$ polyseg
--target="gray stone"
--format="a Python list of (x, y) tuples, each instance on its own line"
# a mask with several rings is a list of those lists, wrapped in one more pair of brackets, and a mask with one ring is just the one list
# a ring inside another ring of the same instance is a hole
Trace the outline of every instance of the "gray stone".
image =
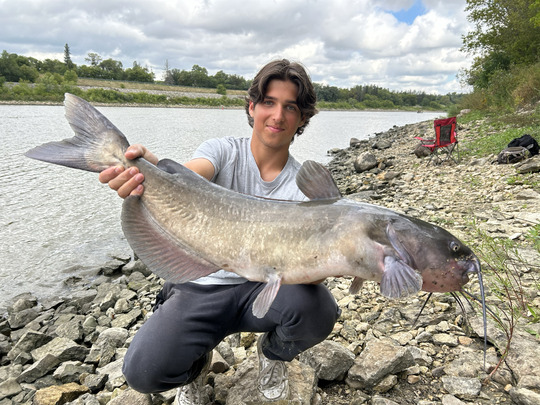
[(374, 396), (371, 401), (371, 404), (374, 405), (400, 405), (400, 404), (387, 398), (386, 398), (379, 396)]
[(349, 371), (346, 381), (349, 386), (357, 389), (370, 388), (374, 386), (389, 374), (396, 374), (415, 364), (412, 355), (408, 349), (395, 345), (391, 341), (371, 340), (360, 354)]
[(102, 405), (100, 401), (93, 395), (89, 393), (86, 393), (74, 400), (66, 403), (65, 405)]
[(437, 333), (433, 335), (433, 343), (437, 344), (438, 345), (445, 345), (449, 346), (454, 347), (458, 346), (459, 342), (456, 336), (444, 333)]
[(119, 359), (102, 367), (97, 368), (96, 371), (99, 374), (104, 375), (108, 375), (108, 380), (106, 384), (106, 387), (110, 392), (126, 383), (122, 371), (123, 359)]
[(517, 164), (516, 165), (517, 172), (521, 174), (532, 173), (540, 172), (540, 155), (531, 158)]
[(33, 382), (37, 379), (47, 374), (53, 370), (60, 362), (56, 356), (48, 354), (46, 356), (38, 360), (28, 368), (24, 370), (21, 374), (17, 379), (18, 383), (29, 382), (27, 383)]
[(134, 405), (153, 405), (151, 394), (143, 394), (129, 388), (121, 392), (118, 396), (114, 397), (107, 405), (127, 405), (125, 404)]
[(118, 327), (123, 328), (127, 328), (135, 322), (142, 313), (140, 308), (135, 308), (126, 314), (121, 314), (116, 316), (111, 322), (111, 326), (115, 328)]
[(93, 301), (97, 295), (97, 291), (94, 289), (85, 289), (73, 293), (70, 299), (70, 303), (78, 307), (78, 308), (82, 308), (83, 306), (84, 305), (89, 303)]
[(24, 352), (28, 352), (41, 346), (51, 341), (52, 339), (51, 337), (43, 333), (34, 331), (27, 331), (17, 342), (12, 349), (8, 354), (8, 359), (12, 360), (16, 358), (20, 353)]
[(409, 346), (408, 349), (412, 356), (416, 364), (420, 366), (429, 366), (432, 364), (433, 360), (432, 358), (426, 351), (414, 346)]
[(39, 316), (39, 310), (34, 307), (26, 309), (16, 312), (9, 316), (8, 320), (9, 324), (12, 329), (17, 329), (25, 326)]
[(8, 309), (8, 313), (12, 314), (28, 309), (35, 307), (37, 304), (37, 298), (30, 293), (23, 293), (13, 298), (13, 303)]
[(479, 379), (475, 378), (460, 377), (450, 376), (443, 376), (441, 379), (444, 387), (449, 393), (458, 397), (466, 399), (476, 398), (480, 393), (482, 385)]
[(22, 388), (15, 378), (11, 378), (7, 380), (6, 381), (0, 382), (0, 400), (3, 400), (4, 398), (13, 396), (17, 394), (22, 391)]
[(55, 330), (55, 334), (59, 337), (66, 338), (75, 341), (81, 341), (83, 337), (83, 328), (82, 323), (84, 319), (84, 316), (73, 316), (69, 320), (62, 322), (58, 324)]
[(135, 272), (139, 272), (141, 273), (146, 277), (150, 276), (152, 273), (144, 263), (140, 260), (133, 260), (135, 261), (131, 261), (122, 267), (122, 273), (129, 276), (130, 275)]
[(319, 379), (328, 380), (342, 380), (344, 376), (353, 364), (356, 356), (349, 350), (336, 342), (326, 340), (300, 354), (300, 361), (308, 365), (315, 370)]
[(75, 360), (83, 361), (89, 350), (85, 347), (80, 345), (69, 339), (57, 337), (48, 343), (36, 349), (31, 352), (32, 356), (36, 361), (44, 357), (48, 354), (51, 354), (56, 357), (62, 362), (64, 361)]
[(354, 163), (354, 167), (357, 173), (360, 173), (371, 169), (377, 166), (377, 161), (376, 156), (371, 153), (367, 152), (363, 152), (365, 153), (362, 153), (355, 159)]
[(513, 388), (509, 391), (513, 402), (517, 405), (536, 405), (540, 404), (540, 394), (531, 390), (524, 388)]
[(53, 374), (53, 377), (60, 382), (64, 384), (71, 382), (79, 382), (81, 375), (88, 373), (92, 373), (94, 371), (91, 365), (84, 364), (79, 361), (65, 361), (57, 368)]
[(106, 276), (111, 276), (118, 272), (120, 272), (121, 268), (125, 265), (125, 260), (113, 259), (106, 263), (100, 268), (100, 272)]
[(372, 145), (372, 148), (381, 150), (388, 149), (392, 146), (392, 142), (388, 141), (390, 140), (382, 139), (378, 139), (380, 140), (376, 140)]
[(88, 374), (84, 379), (84, 385), (85, 385), (89, 388), (92, 393), (95, 393), (101, 390), (105, 387), (105, 385), (108, 380), (108, 374)]

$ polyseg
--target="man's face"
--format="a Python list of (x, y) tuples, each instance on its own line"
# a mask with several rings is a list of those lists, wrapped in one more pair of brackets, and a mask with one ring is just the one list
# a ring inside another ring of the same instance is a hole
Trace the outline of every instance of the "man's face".
[(288, 148), (298, 128), (303, 125), (304, 121), (301, 115), (300, 110), (296, 102), (298, 92), (298, 88), (292, 81), (272, 80), (268, 86), (265, 96), (262, 101), (255, 105), (250, 102), (249, 113), (254, 120), (253, 127), (253, 141), (261, 143), (267, 147), (278, 149)]

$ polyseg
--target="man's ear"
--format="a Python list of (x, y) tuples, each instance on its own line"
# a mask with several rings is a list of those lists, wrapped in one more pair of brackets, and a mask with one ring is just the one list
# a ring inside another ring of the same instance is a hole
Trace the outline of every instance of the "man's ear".
[(250, 100), (249, 103), (249, 114), (253, 119), (255, 105), (254, 105), (253, 101)]

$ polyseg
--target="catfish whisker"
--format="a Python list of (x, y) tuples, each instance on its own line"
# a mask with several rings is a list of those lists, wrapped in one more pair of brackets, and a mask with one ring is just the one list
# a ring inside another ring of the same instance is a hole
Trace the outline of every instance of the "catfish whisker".
[(422, 306), (414, 321), (412, 326), (414, 327), (416, 324), (418, 320), (426, 306), (433, 293), (431, 292), (430, 292), (427, 297)]

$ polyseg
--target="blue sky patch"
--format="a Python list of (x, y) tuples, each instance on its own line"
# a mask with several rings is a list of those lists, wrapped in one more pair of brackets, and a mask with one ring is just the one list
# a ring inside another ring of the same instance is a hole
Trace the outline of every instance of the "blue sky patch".
[(423, 4), (421, 0), (416, 0), (414, 4), (408, 9), (402, 9), (396, 12), (390, 12), (398, 21), (403, 22), (409, 25), (411, 25), (416, 17), (425, 14), (427, 11), (426, 7)]

